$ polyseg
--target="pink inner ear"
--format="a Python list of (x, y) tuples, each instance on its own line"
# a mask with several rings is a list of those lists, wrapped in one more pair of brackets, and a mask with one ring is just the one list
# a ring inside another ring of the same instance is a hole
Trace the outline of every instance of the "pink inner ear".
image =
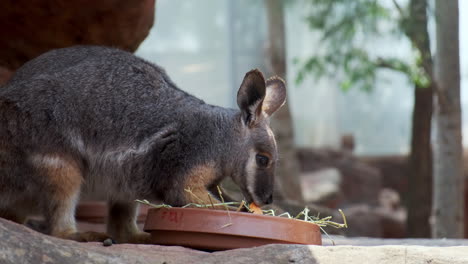
[(280, 77), (274, 76), (266, 81), (267, 88), (265, 98), (262, 107), (263, 112), (270, 116), (280, 108), (285, 103), (286, 99), (286, 93), (285, 82)]

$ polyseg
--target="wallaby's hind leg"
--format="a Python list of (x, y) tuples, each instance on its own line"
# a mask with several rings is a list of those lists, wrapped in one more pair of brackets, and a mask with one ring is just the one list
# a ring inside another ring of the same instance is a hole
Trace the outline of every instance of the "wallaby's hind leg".
[(103, 241), (110, 237), (106, 234), (94, 232), (77, 232), (75, 220), (75, 209), (79, 198), (80, 190), (83, 179), (81, 172), (76, 163), (72, 160), (60, 155), (34, 155), (31, 160), (44, 180), (45, 188), (45, 193), (47, 196), (48, 201), (44, 204), (46, 225), (49, 227), (49, 233), (54, 236), (83, 242), (92, 241)]
[[(34, 211), (34, 207), (38, 204), (30, 202), (30, 195), (35, 192), (28, 189), (28, 186), (30, 178), (25, 175), (31, 175), (31, 168), (26, 164), (24, 164), (24, 158), (23, 153), (19, 151), (9, 144), (10, 142), (8, 137), (0, 130), (0, 217), (23, 225), (26, 221), (27, 217)], [(0, 129), (5, 127), (4, 123), (0, 121)], [(0, 101), (0, 116), (2, 110)]]
[(146, 244), (150, 243), (150, 234), (140, 231), (136, 223), (138, 212), (139, 207), (137, 203), (133, 201), (110, 201), (109, 204), (109, 210), (107, 228), (107, 232), (119, 243), (127, 243)]

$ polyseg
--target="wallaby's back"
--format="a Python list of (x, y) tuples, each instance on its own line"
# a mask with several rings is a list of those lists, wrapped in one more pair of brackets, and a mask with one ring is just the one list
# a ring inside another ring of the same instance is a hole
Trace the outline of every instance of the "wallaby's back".
[[(108, 48), (79, 46), (71, 48), (55, 50), (45, 54), (43, 58), (39, 58), (28, 63), (17, 72), (12, 80), (0, 92), (0, 96), (18, 102), (23, 102), (23, 110), (40, 116), (31, 117), (33, 121), (42, 122), (50, 119), (50, 128), (54, 130), (54, 125), (60, 125), (59, 130), (74, 129), (79, 129), (83, 136), (107, 141), (121, 139), (127, 137), (142, 136), (166, 125), (179, 113), (183, 113), (200, 105), (202, 101), (182, 91), (175, 86), (162, 69), (124, 51)], [(37, 123), (42, 127), (45, 123)]]

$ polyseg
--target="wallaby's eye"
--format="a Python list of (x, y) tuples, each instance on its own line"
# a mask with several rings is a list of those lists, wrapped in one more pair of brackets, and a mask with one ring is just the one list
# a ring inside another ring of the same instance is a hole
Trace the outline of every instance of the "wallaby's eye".
[(259, 167), (263, 167), (263, 168), (268, 166), (269, 160), (270, 159), (266, 156), (259, 154), (257, 154), (256, 157), (256, 162)]

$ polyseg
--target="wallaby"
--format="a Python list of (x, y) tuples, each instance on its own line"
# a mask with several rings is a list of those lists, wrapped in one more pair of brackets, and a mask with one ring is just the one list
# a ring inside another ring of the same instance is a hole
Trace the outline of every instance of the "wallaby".
[[(0, 88), (0, 216), (21, 223), (32, 213), (43, 213), (50, 235), (80, 241), (101, 241), (110, 237), (119, 242), (139, 243), (147, 239), (147, 233), (139, 232), (136, 223), (137, 199), (163, 202), (175, 206), (182, 206), (191, 202), (201, 203), (194, 195), (209, 205), (208, 192), (216, 194), (216, 187), (224, 177), (230, 176), (239, 186), (247, 202), (254, 202), (260, 205), (272, 203), (275, 167), (278, 157), (274, 136), (269, 126), (269, 117), (285, 103), (286, 91), (284, 80), (276, 77), (266, 80), (260, 71), (252, 70), (246, 74), (237, 94), (238, 110), (210, 105), (179, 89), (161, 68), (127, 52), (112, 48), (93, 46), (77, 46), (48, 52), (23, 65), (5, 86)], [(106, 199), (110, 207), (106, 234), (90, 232), (77, 232), (74, 219), (75, 208), (80, 196), (86, 194), (97, 199)], [(192, 195), (185, 190), (190, 188)]]

